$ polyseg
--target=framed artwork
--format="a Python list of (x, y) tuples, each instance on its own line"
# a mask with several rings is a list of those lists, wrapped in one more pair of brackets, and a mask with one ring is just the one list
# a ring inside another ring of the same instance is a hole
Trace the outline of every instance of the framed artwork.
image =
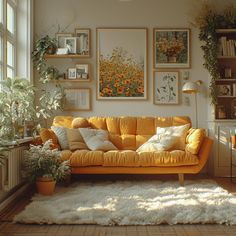
[(154, 28), (153, 33), (153, 42), (154, 68), (190, 68), (190, 29), (162, 29)]
[(89, 80), (89, 64), (76, 64), (76, 67), (77, 79), (85, 80)]
[(147, 99), (147, 28), (97, 28), (97, 99), (100, 100), (143, 100)]
[(73, 35), (72, 33), (57, 33), (56, 36), (57, 44), (58, 48), (66, 48), (65, 43), (65, 38), (70, 37), (74, 36)]
[(222, 85), (217, 85), (218, 91), (218, 95), (221, 96), (231, 96), (232, 92), (231, 89), (231, 85), (227, 85), (226, 84)]
[(67, 88), (65, 89), (64, 90), (65, 94), (64, 103), (64, 110), (67, 111), (88, 110), (91, 110), (91, 106), (90, 89), (88, 88), (81, 88), (75, 89), (71, 88)]
[(179, 96), (178, 94), (179, 92), (178, 86), (179, 82), (179, 72), (177, 71), (154, 71), (154, 76), (153, 74), (154, 80), (154, 84), (153, 88), (154, 88), (153, 94), (154, 100), (154, 104), (178, 104)]
[(65, 40), (65, 46), (68, 50), (68, 53), (71, 54), (76, 54), (76, 37), (67, 37), (63, 40)]
[(226, 119), (227, 115), (226, 114), (226, 109), (224, 105), (216, 105), (216, 119)]
[(90, 56), (90, 44), (91, 38), (90, 40), (91, 30), (88, 28), (79, 28), (75, 29), (75, 35), (77, 39), (77, 54), (85, 56)]
[(77, 74), (76, 73), (77, 69), (75, 68), (69, 68), (68, 71), (68, 79), (76, 79), (77, 78)]

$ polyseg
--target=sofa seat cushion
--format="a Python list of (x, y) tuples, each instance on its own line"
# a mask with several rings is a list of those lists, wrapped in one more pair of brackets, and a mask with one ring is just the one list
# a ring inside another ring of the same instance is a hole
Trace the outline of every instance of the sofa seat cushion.
[(74, 152), (73, 152), (70, 158), (70, 164), (72, 167), (85, 166), (102, 166), (104, 162), (104, 152), (102, 151), (98, 151), (82, 150), (78, 150)]
[(192, 154), (191, 153), (180, 150), (176, 150), (172, 151), (165, 151), (147, 152), (143, 152), (139, 153), (140, 159), (140, 166), (146, 167), (151, 166), (164, 166), (162, 167), (171, 166), (178, 166), (195, 165), (199, 164), (199, 160), (197, 156)]
[(138, 153), (134, 151), (130, 150), (114, 150), (106, 152), (100, 151), (76, 150), (70, 157), (70, 163), (72, 167), (98, 166), (113, 167), (149, 167), (154, 166), (164, 167), (168, 166), (172, 167), (176, 166), (197, 165), (199, 161), (197, 156), (187, 152), (181, 150), (177, 150), (169, 152), (167, 151), (145, 152)]

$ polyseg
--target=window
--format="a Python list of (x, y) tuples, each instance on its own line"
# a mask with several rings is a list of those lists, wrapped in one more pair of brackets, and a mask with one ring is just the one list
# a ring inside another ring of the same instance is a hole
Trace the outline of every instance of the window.
[(14, 77), (16, 74), (16, 0), (0, 0), (0, 80), (7, 77)]

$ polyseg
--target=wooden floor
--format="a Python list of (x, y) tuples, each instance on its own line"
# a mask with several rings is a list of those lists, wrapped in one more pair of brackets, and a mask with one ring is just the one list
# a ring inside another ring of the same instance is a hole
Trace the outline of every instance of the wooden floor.
[[(152, 236), (156, 235), (175, 236), (173, 235), (185, 236), (210, 235), (214, 236), (227, 235), (236, 236), (236, 226), (216, 225), (215, 224), (201, 225), (196, 224), (194, 225), (176, 225), (172, 226), (168, 225), (146, 226), (121, 226), (109, 227), (90, 225), (33, 225), (15, 224), (11, 222), (13, 216), (19, 212), (28, 204), (29, 200), (29, 196), (25, 196), (13, 206), (6, 210), (8, 214), (5, 213), (0, 222), (0, 236), (45, 236), (43, 235), (51, 236), (127, 236)], [(236, 195), (236, 183), (231, 183), (229, 179), (225, 178), (217, 178), (216, 181), (224, 188)]]

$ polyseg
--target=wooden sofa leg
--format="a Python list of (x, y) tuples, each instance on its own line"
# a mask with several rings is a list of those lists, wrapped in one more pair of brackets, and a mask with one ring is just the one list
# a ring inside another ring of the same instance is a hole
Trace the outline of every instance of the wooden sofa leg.
[(182, 187), (184, 184), (184, 175), (185, 174), (182, 173), (178, 174), (179, 182), (179, 183)]

